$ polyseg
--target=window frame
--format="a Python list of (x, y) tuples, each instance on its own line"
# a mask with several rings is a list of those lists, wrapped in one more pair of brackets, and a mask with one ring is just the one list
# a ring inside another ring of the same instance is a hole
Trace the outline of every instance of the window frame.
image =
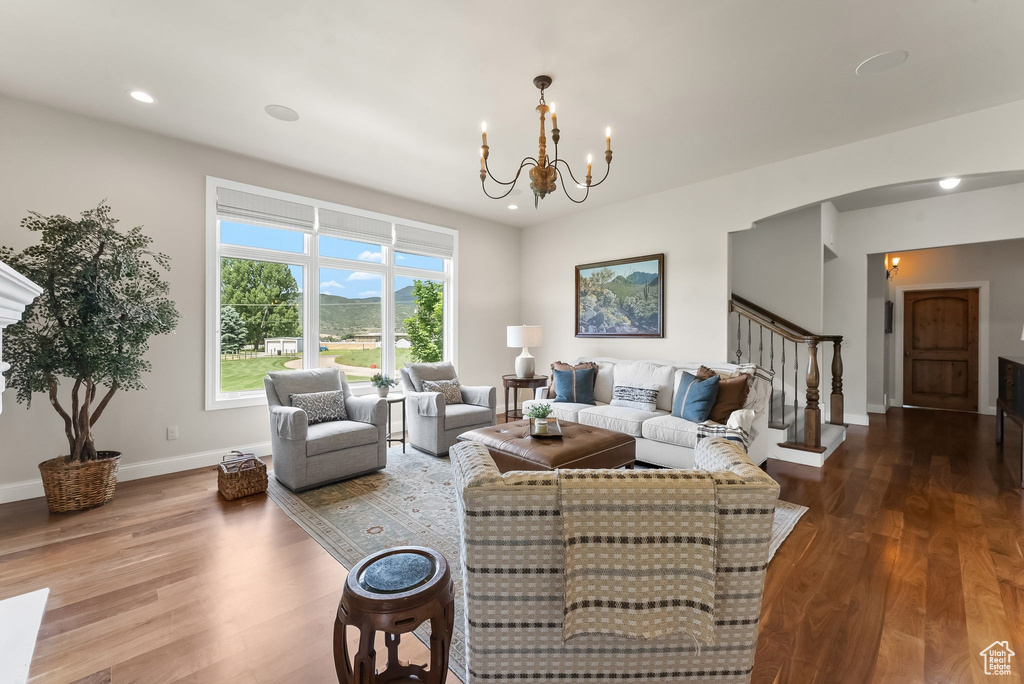
[[(458, 232), (452, 229), (380, 213), (214, 177), (206, 176), (206, 325), (204, 331), (205, 361), (205, 407), (206, 411), (267, 405), (264, 389), (226, 393), (220, 391), (220, 334), (221, 258), (235, 258), (298, 265), (303, 267), (302, 291), (303, 369), (318, 368), (320, 338), (319, 321), (320, 269), (325, 268), (373, 273), (382, 275), (381, 301), (382, 371), (396, 377), (399, 371), (395, 366), (395, 277), (402, 277), (444, 282), (444, 359), (458, 366), (458, 345), (457, 264), (459, 248)], [(302, 231), (305, 250), (301, 253), (220, 243), (220, 220), (217, 214), (217, 187), (226, 188), (314, 206), (316, 218), (312, 232)], [(392, 225), (392, 244), (382, 244), (383, 263), (319, 256), (319, 209), (327, 209), (387, 222)], [(396, 223), (451, 235), (453, 239), (453, 257), (444, 259), (444, 271), (437, 271), (400, 266), (395, 264), (394, 234)], [(374, 391), (367, 381), (349, 385), (355, 395), (369, 394)]]

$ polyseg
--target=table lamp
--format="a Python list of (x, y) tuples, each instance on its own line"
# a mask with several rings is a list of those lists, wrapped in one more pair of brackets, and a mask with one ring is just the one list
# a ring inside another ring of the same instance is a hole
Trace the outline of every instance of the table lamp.
[(515, 361), (515, 372), (517, 377), (524, 378), (534, 377), (535, 371), (535, 361), (529, 350), (529, 346), (537, 346), (543, 343), (542, 327), (538, 325), (521, 325), (517, 326), (507, 326), (507, 348), (522, 347), (522, 351)]

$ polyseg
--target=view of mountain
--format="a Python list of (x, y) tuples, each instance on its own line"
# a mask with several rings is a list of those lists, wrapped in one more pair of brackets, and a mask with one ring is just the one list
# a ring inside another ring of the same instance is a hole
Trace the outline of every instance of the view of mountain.
[[(370, 331), (380, 332), (381, 326), (381, 297), (372, 297), (355, 299), (336, 295), (320, 294), (320, 313), (321, 335), (344, 339), (361, 332)], [(412, 285), (396, 291), (395, 329), (397, 333), (406, 333), (404, 320), (412, 316), (415, 306), (412, 294)]]

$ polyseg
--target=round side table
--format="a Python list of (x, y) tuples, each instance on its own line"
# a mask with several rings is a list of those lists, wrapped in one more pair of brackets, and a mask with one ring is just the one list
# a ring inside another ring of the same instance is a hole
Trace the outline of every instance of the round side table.
[[(524, 378), (511, 374), (502, 376), (505, 398), (505, 422), (521, 419), (523, 416), (522, 412), (519, 408), (518, 389), (533, 389), (536, 396), (536, 389), (547, 386), (548, 382), (548, 376), (542, 375), (536, 375), (532, 377)], [(509, 407), (509, 392), (510, 388), (513, 392), (513, 400), (511, 410)]]
[[(441, 684), (446, 680), (454, 619), (454, 585), (446, 559), (437, 551), (421, 547), (397, 547), (371, 555), (354, 566), (347, 577), (338, 610), (334, 631), (334, 655), (337, 674), (340, 684), (369, 684), (413, 677), (426, 684)], [(400, 634), (410, 633), (429, 619), (430, 623), (430, 668), (398, 660)], [(376, 672), (374, 641), (377, 630), (383, 632), (388, 655), (385, 670)], [(349, 624), (359, 629), (359, 646), (352, 659), (345, 633)]]

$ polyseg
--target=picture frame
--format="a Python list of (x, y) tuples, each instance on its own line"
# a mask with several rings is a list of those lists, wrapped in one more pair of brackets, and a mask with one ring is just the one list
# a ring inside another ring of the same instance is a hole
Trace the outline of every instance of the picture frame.
[(655, 254), (577, 265), (575, 269), (575, 337), (580, 338), (663, 338), (665, 329), (664, 274), (664, 253)]

